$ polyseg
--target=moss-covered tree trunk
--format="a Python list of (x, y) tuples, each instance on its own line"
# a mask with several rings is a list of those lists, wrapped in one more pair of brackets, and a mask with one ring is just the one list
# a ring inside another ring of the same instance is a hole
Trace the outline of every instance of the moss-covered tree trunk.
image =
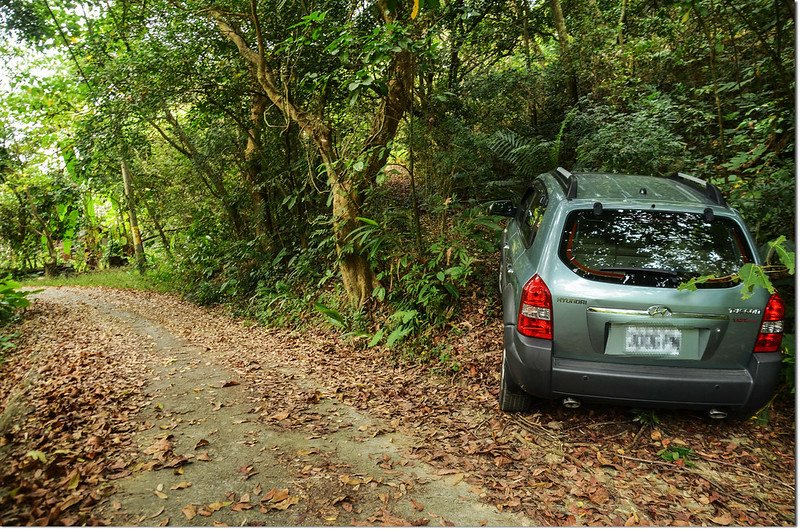
[[(410, 90), (413, 82), (410, 50), (397, 51), (386, 78), (387, 92), (376, 104), (368, 135), (364, 138), (361, 150), (366, 159), (362, 170), (343, 169), (333, 144), (333, 131), (320, 116), (303, 110), (289, 98), (290, 92), (268, 62), (255, 2), (252, 2), (250, 16), (255, 32), (256, 48), (251, 47), (241, 31), (229, 21), (226, 12), (210, 7), (208, 12), (224, 36), (234, 43), (242, 56), (250, 64), (261, 87), (271, 102), (291, 121), (297, 123), (303, 133), (312, 140), (324, 164), (332, 197), (333, 236), (335, 241), (343, 285), (351, 303), (361, 307), (377, 284), (375, 274), (359, 247), (350, 241), (350, 235), (357, 226), (364, 190), (374, 181), (388, 158), (388, 145), (395, 138), (400, 121), (410, 104)], [(385, 17), (391, 16), (384, 10)]]
[(145, 273), (146, 265), (145, 257), (141, 235), (138, 223), (132, 175), (125, 155), (123, 154), (121, 162), (121, 166), (126, 204), (133, 242), (137, 269), (141, 275)]

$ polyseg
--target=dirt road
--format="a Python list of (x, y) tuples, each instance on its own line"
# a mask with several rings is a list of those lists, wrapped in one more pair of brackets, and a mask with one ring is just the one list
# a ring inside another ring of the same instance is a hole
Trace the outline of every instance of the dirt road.
[[(0, 368), (0, 400), (4, 405), (0, 428), (0, 463), (6, 463), (0, 488), (0, 517), (4, 524), (222, 525), (478, 525), (645, 524), (791, 525), (794, 520), (794, 422), (782, 417), (766, 426), (728, 422), (712, 423), (696, 416), (666, 416), (661, 425), (635, 423), (629, 410), (582, 409), (572, 414), (549, 404), (529, 417), (500, 414), (495, 405), (497, 337), (470, 323), (464, 339), (473, 349), (460, 355), (462, 370), (442, 376), (420, 366), (396, 366), (386, 353), (358, 348), (327, 335), (269, 330), (164, 295), (104, 289), (47, 288), (37, 298), (20, 330), (19, 346)], [(692, 448), (692, 455), (670, 463), (657, 454), (669, 447)]]

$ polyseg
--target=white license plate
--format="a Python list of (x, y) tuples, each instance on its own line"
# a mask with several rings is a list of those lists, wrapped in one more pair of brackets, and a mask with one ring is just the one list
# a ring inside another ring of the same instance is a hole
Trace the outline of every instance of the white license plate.
[(625, 337), (625, 352), (637, 354), (668, 355), (679, 356), (681, 348), (682, 334), (680, 329), (670, 328), (644, 327), (627, 327)]

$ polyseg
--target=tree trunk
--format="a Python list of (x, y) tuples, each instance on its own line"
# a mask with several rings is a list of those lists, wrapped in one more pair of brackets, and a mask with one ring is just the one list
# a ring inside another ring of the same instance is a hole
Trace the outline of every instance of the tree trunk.
[(709, 51), (709, 68), (712, 79), (712, 87), (717, 117), (718, 135), (718, 140), (719, 144), (718, 149), (720, 156), (724, 158), (726, 149), (725, 130), (723, 116), (722, 103), (719, 95), (718, 76), (717, 69), (715, 36), (709, 28), (706, 22), (696, 4), (696, 0), (692, 0), (692, 8), (706, 38)]
[[(287, 173), (291, 187), (296, 190), (300, 189), (294, 168), (294, 159), (293, 155), (294, 151), (292, 144), (292, 138), (297, 136), (291, 132), (294, 128), (291, 123), (281, 133), (284, 144), (285, 161), (287, 168)], [(304, 250), (308, 248), (309, 231), (306, 227), (310, 225), (308, 217), (308, 212), (307, 207), (303, 200), (297, 200), (295, 209), (298, 221), (303, 228), (299, 235), (300, 247)], [(283, 245), (281, 232), (277, 232), (277, 236)]]
[(211, 167), (197, 149), (194, 143), (170, 109), (164, 106), (164, 114), (167, 121), (173, 128), (179, 139), (180, 144), (177, 144), (172, 140), (157, 126), (151, 123), (170, 144), (189, 159), (196, 167), (200, 176), (213, 195), (219, 199), (231, 220), (232, 227), (236, 236), (241, 238), (244, 233), (244, 224), (238, 207), (228, 193), (221, 175)]
[(99, 229), (94, 209), (94, 200), (91, 191), (87, 190), (83, 197), (83, 204), (85, 213), (84, 217), (85, 227), (84, 245), (85, 249), (85, 265), (88, 270), (96, 270), (99, 265)]
[(126, 156), (123, 154), (121, 162), (122, 176), (123, 178), (124, 190), (130, 225), (130, 229), (133, 240), (137, 269), (141, 275), (145, 273), (146, 263), (142, 240), (137, 218), (133, 182)]
[[(343, 284), (351, 304), (361, 307), (378, 283), (367, 259), (349, 239), (351, 232), (357, 227), (364, 186), (374, 181), (387, 159), (389, 152), (387, 145), (395, 137), (399, 123), (410, 103), (410, 87), (413, 82), (411, 74), (411, 53), (407, 49), (397, 52), (391, 65), (388, 83), (388, 93), (380, 101), (372, 121), (369, 135), (365, 140), (361, 152), (366, 158), (365, 168), (359, 172), (338, 173), (339, 159), (333, 145), (333, 132), (320, 116), (309, 113), (295, 105), (291, 99), (288, 90), (267, 62), (264, 40), (256, 10), (256, 0), (251, 0), (250, 17), (254, 27), (257, 50), (251, 48), (242, 33), (227, 21), (226, 14), (216, 8), (208, 8), (207, 12), (213, 18), (223, 35), (236, 45), (242, 57), (250, 63), (263, 90), (272, 103), (290, 120), (298, 124), (302, 133), (306, 134), (314, 143), (326, 169), (332, 196), (333, 235), (335, 240)], [(385, 18), (390, 17), (389, 10), (382, 9)]]
[(261, 181), (262, 161), (262, 134), (264, 114), (268, 107), (268, 100), (262, 93), (258, 93), (253, 96), (250, 111), (250, 125), (247, 131), (247, 140), (244, 152), (245, 164), (244, 176), (248, 185), (253, 207), (253, 217), (255, 234), (260, 237), (275, 232), (271, 216), (268, 211), (269, 203), (268, 197)]
[(627, 0), (621, 0), (620, 7), (620, 14), (617, 32), (617, 42), (620, 47), (623, 47), (625, 41), (624, 32), (624, 28), (626, 20), (627, 12)]
[(160, 221), (154, 210), (146, 200), (145, 202), (145, 208), (153, 223), (162, 242), (162, 245), (165, 251), (167, 258), (171, 260), (173, 259), (173, 255), (170, 248), (170, 242), (168, 238), (165, 233), (163, 226)]
[(569, 42), (569, 35), (567, 31), (566, 24), (562, 9), (560, 0), (550, 0), (555, 25), (558, 37), (561, 57), (565, 67), (565, 71), (567, 78), (567, 89), (569, 98), (572, 104), (577, 103), (578, 99), (577, 80), (572, 59), (572, 55)]
[[(45, 276), (52, 277), (56, 275), (58, 258), (54, 239), (51, 231), (47, 223), (39, 213), (32, 196), (30, 195), (30, 191), (26, 188), (24, 191), (27, 197), (31, 213), (41, 228), (38, 232), (45, 240), (45, 244), (47, 249), (49, 260), (44, 263), (44, 268)], [(11, 189), (16, 195), (16, 190)]]
[[(455, 16), (450, 31), (450, 59), (448, 71), (448, 77), (447, 86), (449, 91), (454, 92), (457, 90), (461, 62), (459, 54), (464, 40), (464, 29), (462, 20), (460, 16)], [(456, 0), (453, 7), (457, 14), (463, 8), (464, 0)]]
[(335, 177), (331, 183), (333, 198), (333, 232), (339, 259), (343, 285), (352, 303), (356, 306), (360, 306), (372, 295), (372, 291), (378, 284), (371, 266), (365, 257), (356, 251), (345, 251), (345, 246), (353, 246), (349, 238), (351, 233), (358, 225), (357, 217), (361, 205), (358, 194), (347, 190), (351, 187), (344, 184)]

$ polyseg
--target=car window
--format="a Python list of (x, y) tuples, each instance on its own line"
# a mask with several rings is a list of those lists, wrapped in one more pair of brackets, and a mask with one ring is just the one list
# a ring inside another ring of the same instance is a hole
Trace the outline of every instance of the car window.
[(520, 207), (518, 220), (521, 234), (525, 243), (526, 247), (531, 245), (541, 224), (542, 219), (546, 210), (548, 200), (546, 191), (544, 187), (541, 183), (537, 182), (533, 187), (529, 188), (524, 197)]
[[(577, 274), (594, 280), (626, 284), (665, 287), (673, 287), (693, 277), (708, 275), (723, 278), (737, 272), (742, 265), (754, 260), (737, 225), (731, 219), (716, 217), (709, 222), (703, 214), (641, 210), (603, 210), (600, 215), (582, 210), (571, 213), (565, 225), (560, 251), (560, 258)], [(732, 286), (729, 279), (709, 283), (704, 286)]]

